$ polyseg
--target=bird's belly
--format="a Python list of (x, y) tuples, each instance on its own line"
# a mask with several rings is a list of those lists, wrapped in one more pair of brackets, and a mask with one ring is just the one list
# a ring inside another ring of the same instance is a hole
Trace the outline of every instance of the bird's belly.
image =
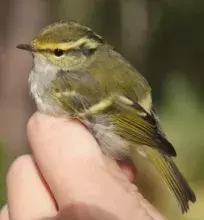
[(85, 125), (91, 132), (97, 141), (100, 147), (102, 152), (106, 155), (111, 157), (115, 159), (123, 159), (129, 157), (130, 157), (129, 143), (114, 132), (114, 125), (112, 125), (109, 121), (107, 116), (105, 115), (95, 115), (88, 119), (84, 119), (83, 123), (85, 124)]

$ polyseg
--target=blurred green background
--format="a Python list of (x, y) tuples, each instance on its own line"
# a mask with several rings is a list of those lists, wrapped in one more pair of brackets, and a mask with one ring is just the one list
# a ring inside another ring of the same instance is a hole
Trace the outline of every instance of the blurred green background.
[(72, 19), (87, 25), (103, 36), (108, 42), (116, 47), (149, 81), (153, 90), (153, 98), (164, 128), (170, 140), (174, 145), (178, 154), (177, 163), (197, 194), (197, 202), (191, 208), (188, 214), (182, 217), (173, 215), (173, 209), (170, 214), (170, 219), (200, 220), (204, 219), (204, 121), (203, 103), (204, 95), (204, 30), (203, 26), (204, 16), (204, 0), (90, 0), (37, 0), (33, 1), (23, 0), (0, 0), (0, 7), (0, 134), (1, 143), (0, 148), (0, 206), (5, 203), (5, 177), (6, 169), (13, 159), (27, 151), (26, 124), (28, 119), (35, 110), (35, 106), (29, 96), (27, 84), (28, 72), (32, 64), (32, 58), (26, 53), (20, 53), (16, 48), (16, 44), (29, 42), (36, 33), (44, 26), (54, 21)]

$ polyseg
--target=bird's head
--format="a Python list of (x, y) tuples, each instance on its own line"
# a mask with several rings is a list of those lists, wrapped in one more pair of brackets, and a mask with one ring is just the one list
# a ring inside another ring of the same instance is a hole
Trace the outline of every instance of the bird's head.
[(74, 70), (83, 68), (84, 64), (86, 66), (99, 48), (105, 43), (102, 38), (87, 27), (71, 21), (67, 22), (61, 21), (48, 26), (41, 31), (29, 44), (21, 44), (17, 46), (20, 50), (21, 49), (27, 50), (33, 53), (35, 58), (37, 56), (36, 60), (40, 60), (44, 62), (48, 62), (60, 69), (67, 70)]

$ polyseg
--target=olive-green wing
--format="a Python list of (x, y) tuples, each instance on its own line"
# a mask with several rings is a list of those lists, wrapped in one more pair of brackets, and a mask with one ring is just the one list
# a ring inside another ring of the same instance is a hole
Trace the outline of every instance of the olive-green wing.
[(151, 115), (144, 110), (139, 104), (135, 103), (130, 106), (124, 105), (119, 103), (116, 107), (117, 111), (117, 114), (112, 114), (111, 117), (112, 122), (116, 130), (114, 131), (119, 135), (131, 142), (140, 145), (144, 145), (152, 147), (157, 149), (167, 155), (172, 156), (176, 156), (176, 152), (171, 144), (166, 138), (159, 125), (158, 120), (153, 113)]
[(166, 138), (159, 124), (158, 119), (153, 111), (150, 116), (141, 106), (136, 103), (135, 102), (132, 106), (128, 106), (119, 104), (117, 107), (118, 110), (117, 115), (112, 113), (111, 118), (112, 122), (114, 125), (116, 133), (131, 143), (133, 147), (135, 146), (141, 145), (144, 152), (148, 160), (151, 161), (160, 174), (170, 190), (175, 196), (181, 208), (182, 212), (187, 211), (189, 207), (188, 202), (189, 200), (195, 202), (196, 198), (194, 193), (176, 166), (170, 156), (176, 156), (176, 152), (173, 147), (170, 143)]

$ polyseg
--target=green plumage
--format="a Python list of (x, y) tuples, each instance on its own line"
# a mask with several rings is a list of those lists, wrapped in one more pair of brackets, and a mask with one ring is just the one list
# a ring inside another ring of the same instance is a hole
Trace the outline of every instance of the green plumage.
[[(113, 125), (114, 133), (118, 135), (128, 142), (130, 146), (136, 149), (139, 145), (143, 152), (147, 160), (151, 161), (162, 177), (170, 190), (175, 196), (181, 208), (182, 212), (186, 212), (189, 208), (188, 201), (196, 202), (195, 195), (186, 181), (176, 166), (170, 156), (176, 156), (176, 152), (170, 142), (166, 138), (161, 128), (158, 120), (153, 111), (150, 114), (144, 110), (144, 108), (134, 101), (130, 104), (124, 103), (116, 96), (111, 103), (111, 104), (105, 107), (98, 112), (94, 113), (97, 118), (97, 114), (102, 114), (107, 117), (110, 124)], [(75, 118), (79, 114), (92, 107), (94, 102), (95, 103), (99, 102), (98, 96), (94, 96), (88, 97), (93, 93), (102, 95), (101, 94), (98, 88), (101, 88), (96, 80), (92, 80), (92, 86), (87, 88), (87, 83), (83, 84), (84, 80), (81, 76), (80, 81), (81, 81), (80, 88), (77, 89), (78, 84), (72, 89), (75, 91), (80, 91), (83, 93), (78, 93), (78, 98), (75, 94), (75, 99), (72, 97), (67, 97), (66, 95), (62, 95), (62, 97), (56, 99), (62, 104), (64, 109), (71, 105), (74, 110)], [(73, 73), (65, 72), (60, 76), (61, 78), (63, 74), (63, 80), (56, 79), (53, 83), (55, 86), (57, 81), (68, 83), (73, 82), (69, 79)], [(81, 119), (82, 122), (88, 119), (92, 124), (96, 123), (89, 116)], [(81, 72), (77, 74), (85, 77), (86, 79), (87, 76)], [(60, 94), (64, 94), (62, 90)]]
[[(162, 130), (158, 119), (153, 108), (151, 98), (151, 89), (148, 83), (142, 75), (124, 58), (109, 45), (98, 35), (86, 27), (73, 22), (59, 22), (45, 28), (34, 39), (30, 45), (19, 45), (18, 48), (29, 50), (34, 54), (34, 67), (31, 72), (29, 80), (31, 91), (39, 110), (45, 113), (59, 115), (64, 114), (68, 114), (78, 119), (85, 124), (95, 137), (104, 153), (117, 159), (129, 158), (138, 166), (134, 153), (138, 154), (145, 160), (151, 162), (177, 200), (183, 213), (189, 209), (188, 201), (195, 202), (196, 198), (194, 193), (174, 163), (171, 157), (176, 156), (176, 151), (168, 140)], [(147, 174), (150, 170), (143, 168), (143, 173)]]

